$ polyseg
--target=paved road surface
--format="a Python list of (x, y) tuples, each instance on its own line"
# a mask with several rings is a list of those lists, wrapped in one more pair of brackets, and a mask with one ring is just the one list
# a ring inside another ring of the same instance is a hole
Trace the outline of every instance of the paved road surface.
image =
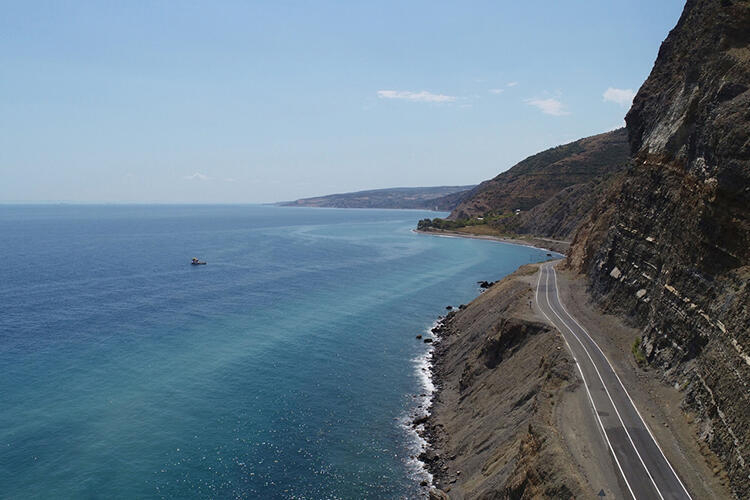
[(583, 326), (569, 314), (560, 300), (556, 273), (551, 262), (540, 267), (536, 293), (536, 302), (545, 316), (562, 334), (577, 364), (604, 438), (614, 457), (618, 470), (626, 485), (626, 489), (637, 499), (691, 499), (690, 495), (661, 450), (607, 358)]

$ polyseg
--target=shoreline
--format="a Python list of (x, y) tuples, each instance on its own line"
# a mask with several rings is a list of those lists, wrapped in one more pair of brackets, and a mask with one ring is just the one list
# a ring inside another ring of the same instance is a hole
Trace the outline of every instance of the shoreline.
[(419, 484), (419, 488), (431, 488), (434, 480), (434, 476), (421, 457), (430, 447), (430, 442), (424, 435), (424, 423), (428, 420), (434, 395), (437, 388), (433, 382), (432, 369), (435, 350), (435, 344), (439, 342), (438, 332), (445, 318), (444, 316), (439, 316), (436, 320), (422, 331), (422, 336), (432, 338), (433, 342), (429, 343), (427, 350), (411, 359), (415, 374), (419, 382), (420, 392), (412, 396), (413, 400), (410, 408), (399, 418), (400, 424), (409, 437), (412, 453), (406, 462), (409, 473)]
[[(444, 488), (449, 491), (456, 478), (450, 478), (445, 469), (445, 458), (436, 453), (436, 447), (440, 437), (440, 430), (435, 424), (433, 411), (444, 381), (436, 370), (436, 365), (449, 347), (444, 343), (446, 336), (450, 336), (449, 325), (456, 315), (468, 305), (455, 307), (444, 315), (439, 315), (431, 325), (423, 331), (423, 335), (432, 337), (433, 341), (426, 352), (413, 359), (416, 374), (420, 382), (420, 393), (414, 396), (414, 405), (402, 421), (402, 425), (413, 439), (415, 453), (407, 462), (407, 466), (417, 481), (425, 496), (429, 498), (446, 498)], [(467, 238), (491, 241), (541, 250), (558, 258), (564, 258), (565, 254), (556, 250), (533, 244), (532, 241), (489, 235), (475, 235), (449, 231), (423, 231), (411, 229), (414, 233), (447, 238)], [(496, 283), (504, 281), (529, 264), (523, 264), (517, 269), (500, 279)], [(487, 288), (479, 292), (469, 303), (473, 303), (491, 288)], [(538, 239), (533, 243), (539, 243), (543, 240)]]
[(440, 390), (441, 382), (435, 372), (435, 363), (441, 352), (441, 341), (445, 332), (446, 325), (455, 315), (459, 308), (455, 307), (445, 315), (440, 315), (423, 334), (432, 336), (433, 341), (426, 352), (413, 359), (422, 391), (416, 398), (417, 406), (412, 408), (403, 424), (409, 434), (414, 437), (418, 448), (415, 454), (410, 460), (410, 465), (417, 469), (416, 477), (421, 480), (419, 485), (426, 497), (433, 498), (437, 487), (437, 483), (444, 481), (443, 471), (435, 467), (434, 448), (437, 435), (431, 421), (433, 417), (432, 411), (437, 394)]
[[(537, 238), (523, 239), (492, 235), (483, 235), (442, 230), (424, 230), (412, 229), (413, 233), (443, 237), (453, 237), (475, 239), (485, 240), (516, 245), (530, 247), (549, 252), (554, 252), (565, 258), (570, 242), (543, 238)], [(560, 245), (556, 248), (552, 248), (539, 246), (544, 243), (554, 243)], [(564, 246), (566, 251), (562, 251)]]
[[(557, 409), (575, 388), (575, 371), (562, 342), (551, 328), (539, 321), (529, 303), (532, 283), (538, 263), (526, 264), (495, 283), (463, 307), (452, 310), (436, 326), (427, 375), (434, 389), (423, 417), (415, 416), (412, 425), (427, 445), (417, 459), (431, 476), (431, 481), (422, 485), (425, 497), (436, 500), (473, 498), (481, 495), (511, 496), (525, 489), (542, 496), (582, 496), (586, 482), (570, 464), (559, 435), (550, 430), (550, 421), (555, 419)], [(503, 419), (507, 424), (488, 432), (498, 419)]]
[(449, 321), (456, 314), (452, 309), (447, 317), (442, 316), (435, 322), (435, 326), (431, 331), (434, 340), (424, 358), (424, 364), (423, 371), (419, 374), (423, 381), (424, 385), (431, 388), (424, 400), (424, 406), (419, 413), (415, 412), (410, 422), (410, 428), (417, 435), (420, 445), (419, 454), (414, 458), (428, 479), (419, 485), (426, 489), (427, 496), (431, 498), (439, 483), (444, 480), (443, 471), (435, 467), (435, 456), (434, 447), (438, 437), (431, 421), (433, 417), (433, 408), (437, 394), (441, 387), (441, 382), (435, 371), (435, 363), (441, 352), (441, 338), (444, 331), (445, 321)]

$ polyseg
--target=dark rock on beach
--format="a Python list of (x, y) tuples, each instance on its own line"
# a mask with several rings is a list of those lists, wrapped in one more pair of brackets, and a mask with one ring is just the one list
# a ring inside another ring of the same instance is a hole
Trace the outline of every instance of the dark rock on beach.
[(429, 500), (450, 500), (450, 496), (444, 491), (439, 489), (433, 488), (429, 490)]
[(428, 417), (426, 414), (425, 416), (421, 416), (414, 419), (412, 425), (415, 426), (421, 425), (425, 423), (427, 421)]

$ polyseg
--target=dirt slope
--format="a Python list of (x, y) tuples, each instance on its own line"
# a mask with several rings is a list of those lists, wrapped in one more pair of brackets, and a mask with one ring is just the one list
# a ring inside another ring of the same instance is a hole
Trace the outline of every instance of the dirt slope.
[(603, 487), (609, 496), (622, 497), (613, 464), (595, 422), (573, 363), (558, 333), (540, 319), (531, 304), (536, 265), (526, 266), (493, 286), (464, 309), (450, 315), (440, 332), (442, 339), (436, 346), (434, 375), (438, 390), (425, 431), (434, 448), (422, 455), (436, 479), (436, 486), (453, 498), (591, 498)]

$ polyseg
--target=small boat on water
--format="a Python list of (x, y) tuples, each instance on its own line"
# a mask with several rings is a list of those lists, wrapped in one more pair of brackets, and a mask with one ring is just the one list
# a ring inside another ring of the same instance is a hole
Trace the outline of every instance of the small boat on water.
[(205, 265), (208, 264), (204, 261), (200, 261), (199, 259), (195, 258), (193, 258), (191, 262), (191, 265), (195, 266), (198, 265)]

